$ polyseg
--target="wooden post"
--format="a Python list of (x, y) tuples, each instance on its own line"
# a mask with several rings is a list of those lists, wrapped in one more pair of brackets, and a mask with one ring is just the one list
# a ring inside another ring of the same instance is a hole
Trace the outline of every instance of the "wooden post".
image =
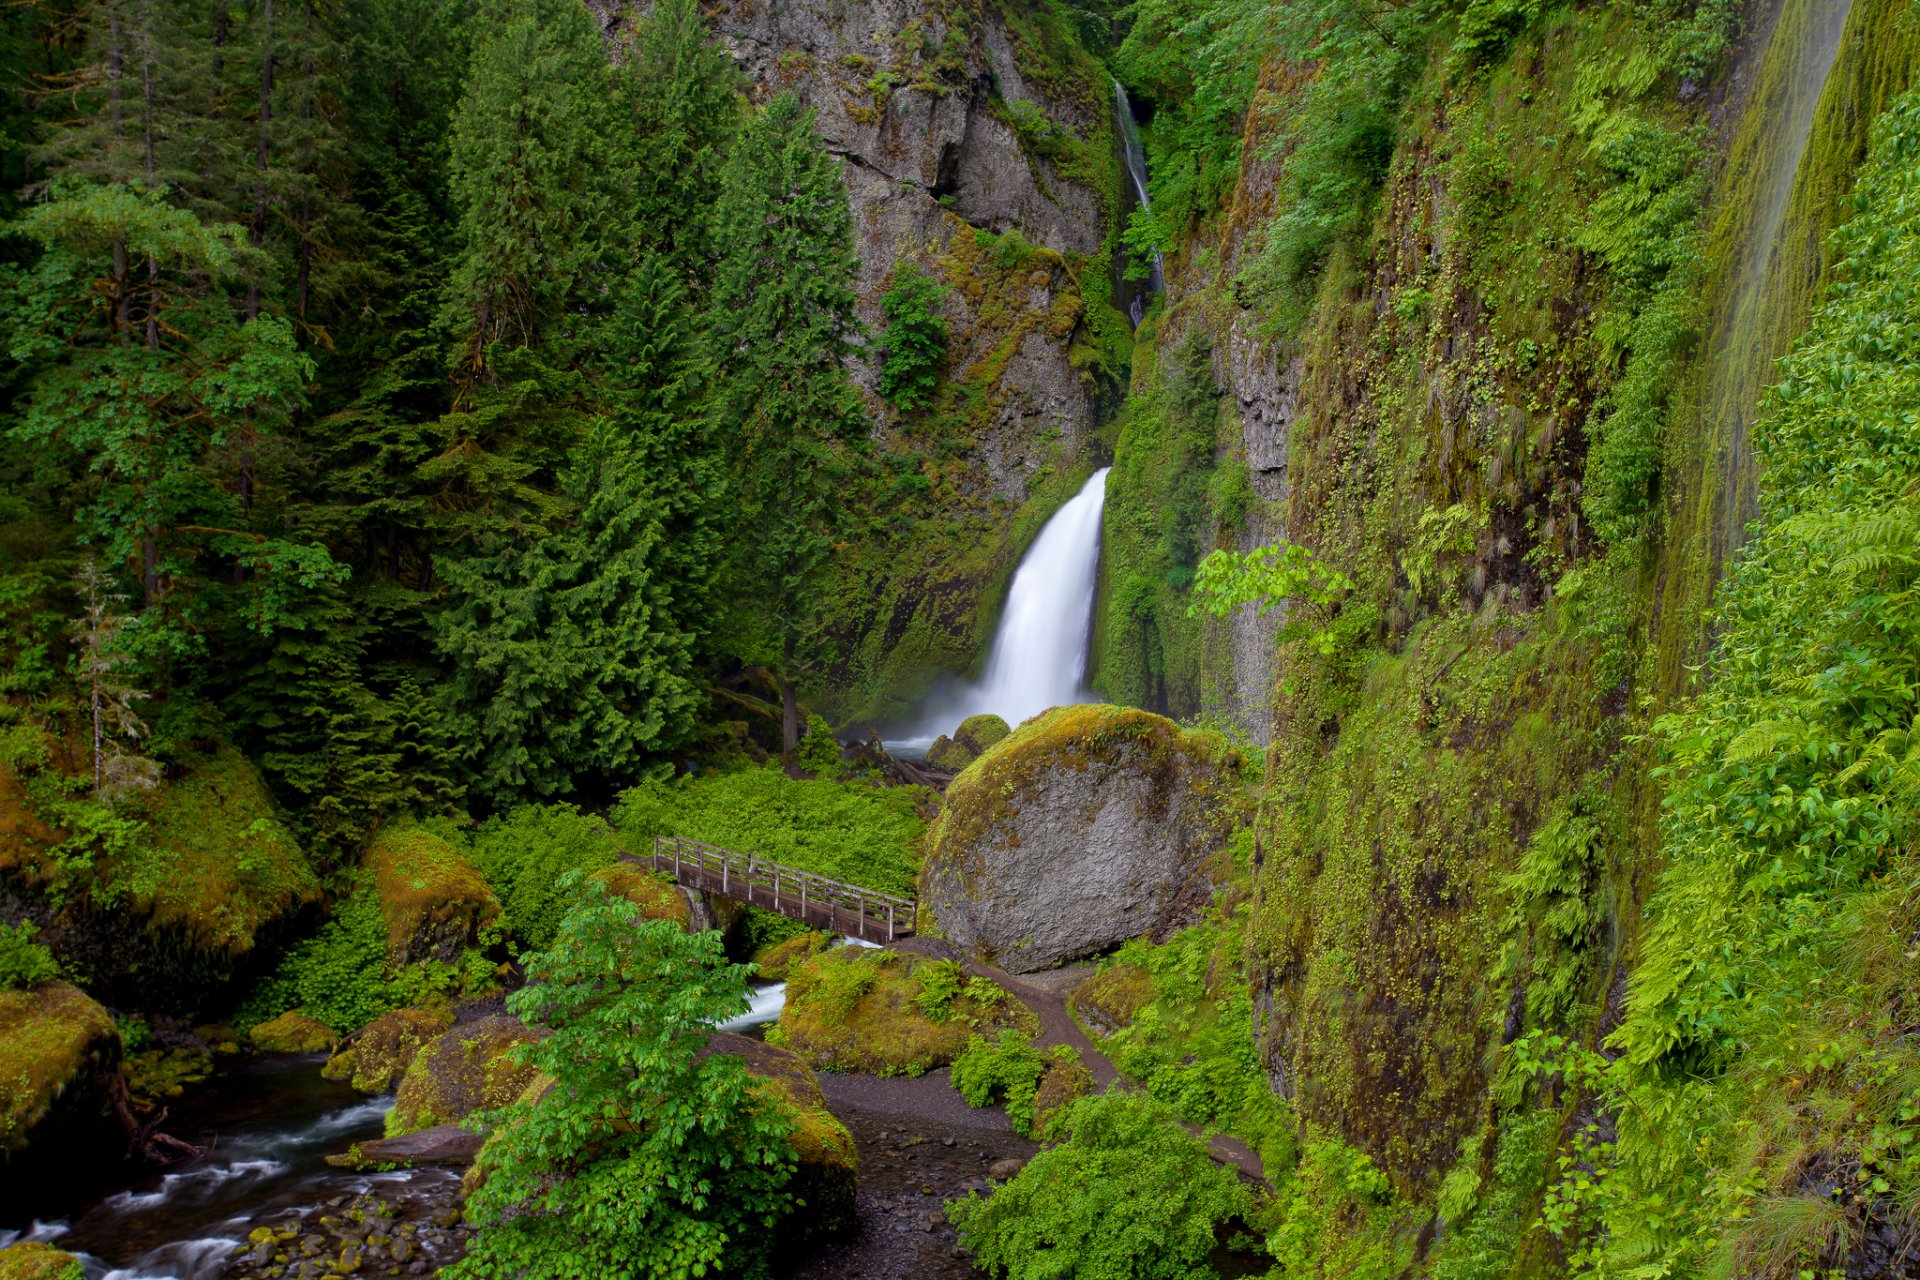
[(801, 880), (801, 899), (800, 918), (803, 923), (808, 923), (807, 912), (807, 879), (803, 873)]
[(891, 903), (888, 904), (888, 942), (894, 941), (894, 909)]
[(681, 841), (677, 835), (674, 839), (674, 869), (676, 882), (680, 882), (681, 874)]

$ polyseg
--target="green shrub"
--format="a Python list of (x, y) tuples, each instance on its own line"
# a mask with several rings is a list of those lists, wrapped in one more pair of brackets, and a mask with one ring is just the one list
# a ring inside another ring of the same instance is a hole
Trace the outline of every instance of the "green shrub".
[(1032, 1136), (1035, 1100), (1040, 1080), (1048, 1068), (1048, 1057), (1029, 1043), (1027, 1036), (1008, 1028), (992, 1041), (975, 1034), (952, 1064), (951, 1082), (971, 1106), (977, 1108), (1003, 1101), (1009, 1120), (1017, 1134)]
[(570, 871), (590, 872), (612, 864), (622, 851), (617, 836), (604, 820), (565, 804), (521, 806), (488, 821), (472, 837), (469, 860), (503, 903), (505, 927), (525, 950), (542, 950), (550, 945), (561, 920), (576, 899), (561, 892), (558, 881)]
[(898, 270), (881, 303), (886, 322), (882, 345), (883, 363), (879, 386), (880, 395), (901, 410), (923, 409), (932, 404), (939, 386), (941, 369), (945, 365), (948, 330), (941, 311), (947, 289), (915, 266), (905, 266)]
[(948, 1213), (981, 1269), (1016, 1280), (1184, 1280), (1209, 1274), (1205, 1264), (1221, 1225), (1251, 1211), (1251, 1197), (1233, 1173), (1219, 1166), (1166, 1108), (1148, 1097), (1117, 1091), (1077, 1101), (1056, 1123), (1066, 1140), (1035, 1155), (1016, 1178), (983, 1197), (978, 1192), (948, 1205)]
[(679, 835), (754, 854), (781, 863), (885, 892), (912, 895), (926, 822), (919, 811), (933, 796), (920, 788), (886, 788), (821, 779), (793, 780), (775, 765), (708, 775), (649, 781), (622, 794), (612, 818), (627, 848), (645, 853), (656, 835)]
[(33, 940), (38, 928), (33, 923), (24, 921), (14, 925), (0, 925), (0, 990), (31, 988), (58, 979), (62, 969), (49, 949)]

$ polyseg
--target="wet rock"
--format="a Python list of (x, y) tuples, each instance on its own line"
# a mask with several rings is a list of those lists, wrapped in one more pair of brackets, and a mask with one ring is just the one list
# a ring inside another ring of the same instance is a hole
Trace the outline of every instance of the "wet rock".
[(509, 1058), (508, 1050), (538, 1038), (535, 1033), (511, 1015), (500, 1014), (453, 1026), (422, 1047), (403, 1078), (388, 1123), (388, 1132), (395, 1137), (462, 1120), (474, 1111), (504, 1106), (518, 1098), (539, 1073)]
[(347, 1152), (326, 1157), (328, 1163), (338, 1167), (365, 1171), (426, 1165), (463, 1166), (471, 1163), (479, 1151), (483, 1139), (481, 1135), (454, 1124), (436, 1126), (394, 1138), (355, 1143)]
[(300, 1054), (320, 1052), (331, 1049), (338, 1038), (330, 1027), (297, 1009), (288, 1011), (269, 1021), (256, 1026), (249, 1034), (254, 1047), (266, 1052)]
[(121, 1062), (121, 1040), (112, 1018), (104, 1008), (73, 985), (57, 981), (28, 990), (0, 991), (0, 1082), (0, 1151), (15, 1152), (43, 1139), (51, 1141), (62, 1131), (93, 1125)]
[(0, 1250), (0, 1280), (81, 1280), (85, 1270), (79, 1258), (42, 1242), (20, 1242)]
[(327, 1079), (346, 1080), (363, 1093), (378, 1094), (388, 1091), (411, 1065), (421, 1048), (453, 1023), (450, 1012), (409, 1007), (384, 1014), (356, 1032), (326, 1063), (322, 1073)]
[(947, 939), (1013, 972), (1030, 972), (1078, 960), (1144, 934), (1160, 934), (1198, 919), (1229, 870), (1224, 845), (1236, 811), (1247, 803), (1239, 753), (1207, 735), (1186, 731), (1163, 717), (1132, 709), (1093, 706), (1056, 708), (1029, 722), (955, 780), (929, 836), (929, 852), (920, 876), (920, 895)]
[(1004, 1181), (1012, 1179), (1020, 1173), (1026, 1164), (1024, 1160), (1013, 1158), (998, 1161), (992, 1164), (988, 1171), (989, 1177), (997, 1181)]

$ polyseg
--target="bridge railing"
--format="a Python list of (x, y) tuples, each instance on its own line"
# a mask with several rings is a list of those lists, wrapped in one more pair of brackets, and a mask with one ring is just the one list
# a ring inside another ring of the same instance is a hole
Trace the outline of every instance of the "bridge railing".
[(655, 869), (667, 872), (682, 886), (718, 894), (838, 933), (868, 941), (890, 941), (912, 935), (916, 903), (908, 899), (840, 881), (749, 854), (678, 836), (655, 836), (649, 861)]

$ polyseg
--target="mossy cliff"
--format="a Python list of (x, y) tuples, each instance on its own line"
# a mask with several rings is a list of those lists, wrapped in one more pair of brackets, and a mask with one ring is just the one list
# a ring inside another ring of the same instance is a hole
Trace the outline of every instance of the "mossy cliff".
[[(1877, 117), (1911, 81), (1920, 43), (1906, 0), (1823, 7), (1792, 1), (1773, 9), (1473, 6), (1468, 16), (1397, 10), (1383, 44), (1363, 32), (1316, 64), (1276, 53), (1252, 79), (1240, 168), (1228, 192), (1167, 242), (1168, 291), (1141, 329), (1110, 491), (1097, 679), (1108, 694), (1181, 714), (1233, 718), (1270, 741), (1247, 927), (1255, 1018), (1266, 1075), (1299, 1124), (1299, 1167), (1279, 1175), (1293, 1224), (1284, 1234), (1283, 1274), (1551, 1274), (1606, 1258), (1702, 1257), (1737, 1248), (1730, 1233), (1682, 1247), (1625, 1231), (1622, 1206), (1559, 1181), (1559, 1168), (1606, 1168), (1611, 1094), (1570, 1073), (1539, 1089), (1543, 1035), (1592, 1048), (1621, 1026), (1646, 945), (1642, 908), (1669, 870), (1660, 803), (1681, 781), (1655, 772), (1658, 719), (1696, 693), (1716, 634), (1711, 595), (1753, 505), (1747, 432), (1776, 366), (1831, 283), (1831, 231), (1852, 214), (1853, 179)], [(1277, 615), (1206, 623), (1188, 615), (1190, 575), (1208, 549), (1242, 549), (1284, 536), (1351, 578), (1355, 587), (1324, 609), (1296, 604), (1283, 642)], [(1709, 1178), (1722, 1228), (1767, 1195), (1799, 1195), (1817, 1174), (1722, 1153)], [(1669, 1133), (1707, 1132), (1699, 1105), (1656, 1092)], [(1799, 114), (1807, 120), (1804, 154), (1771, 155)], [(1838, 31), (1830, 75), (1816, 36)], [(1337, 127), (1359, 119), (1379, 126), (1358, 141)], [(1850, 1137), (1817, 1159), (1853, 1160)], [(1641, 1179), (1636, 1193), (1693, 1195)]]

